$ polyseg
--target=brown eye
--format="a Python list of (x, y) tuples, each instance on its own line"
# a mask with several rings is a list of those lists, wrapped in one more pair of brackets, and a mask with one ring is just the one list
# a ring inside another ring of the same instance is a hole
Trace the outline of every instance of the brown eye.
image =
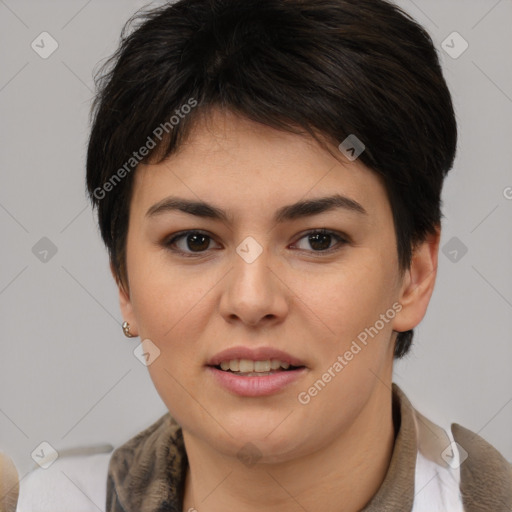
[(329, 249), (332, 239), (332, 235), (320, 233), (310, 234), (308, 240), (312, 248), (316, 250), (324, 250)]
[(187, 246), (190, 250), (195, 251), (199, 251), (208, 249), (209, 243), (209, 237), (205, 235), (201, 234), (191, 234), (186, 237)]
[[(316, 230), (305, 234), (300, 240), (307, 239), (307, 243), (313, 250), (313, 252), (331, 252), (331, 250), (336, 250), (336, 245), (331, 246), (332, 241), (337, 241), (339, 245), (343, 245), (349, 242), (346, 239), (336, 233), (322, 229), (320, 230)], [(299, 247), (302, 250), (310, 250), (309, 248)]]
[(212, 240), (210, 236), (204, 233), (196, 231), (187, 231), (173, 237), (165, 243), (165, 246), (176, 252), (182, 253), (188, 256), (194, 253), (200, 254), (208, 249)]

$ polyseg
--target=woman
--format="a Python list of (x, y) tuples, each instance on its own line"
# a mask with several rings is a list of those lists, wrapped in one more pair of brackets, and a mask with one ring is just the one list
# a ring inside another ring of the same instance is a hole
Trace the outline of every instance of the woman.
[(114, 451), (109, 461), (105, 509), (110, 512), (203, 511), (445, 511), (508, 510), (512, 505), (511, 467), (502, 456), (479, 436), (455, 424), (447, 432), (419, 414), (392, 380), (393, 361), (409, 352), (414, 329), (424, 317), (435, 283), (441, 226), (440, 198), (443, 182), (454, 161), (457, 133), (452, 103), (431, 39), (425, 31), (397, 7), (382, 0), (266, 0), (262, 1), (182, 0), (147, 13), (132, 34), (124, 32), (122, 42), (99, 81), (87, 161), (87, 183), (119, 292), (124, 334), (142, 339), (140, 354), (169, 413)]

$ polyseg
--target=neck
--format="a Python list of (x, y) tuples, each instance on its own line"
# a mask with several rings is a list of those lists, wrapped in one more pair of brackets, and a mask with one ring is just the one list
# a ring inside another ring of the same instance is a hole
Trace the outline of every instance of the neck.
[(356, 512), (362, 509), (376, 493), (384, 480), (392, 454), (395, 435), (392, 414), (391, 391), (385, 386), (378, 384), (374, 393), (354, 422), (331, 442), (314, 451), (292, 459), (277, 463), (259, 463), (249, 467), (243, 465), (238, 460), (219, 452), (212, 446), (184, 431), (183, 435), (189, 463), (185, 483), (183, 511), (216, 512), (231, 510), (279, 512), (295, 512), (301, 508), (305, 510), (321, 510), (325, 512)]

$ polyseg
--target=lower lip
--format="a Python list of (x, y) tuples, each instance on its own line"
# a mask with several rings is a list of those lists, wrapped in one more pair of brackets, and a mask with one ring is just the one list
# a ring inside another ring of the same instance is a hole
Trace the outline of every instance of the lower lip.
[(304, 367), (295, 370), (281, 371), (274, 374), (261, 376), (239, 376), (234, 373), (221, 370), (208, 365), (207, 370), (211, 372), (215, 379), (226, 389), (238, 395), (251, 397), (271, 395), (281, 390), (301, 377), (308, 369)]

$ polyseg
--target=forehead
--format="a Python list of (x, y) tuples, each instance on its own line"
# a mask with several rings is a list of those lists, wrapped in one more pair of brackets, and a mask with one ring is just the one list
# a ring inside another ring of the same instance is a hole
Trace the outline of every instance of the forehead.
[(299, 200), (339, 193), (363, 205), (370, 215), (378, 213), (379, 207), (386, 208), (387, 194), (381, 177), (357, 160), (351, 162), (334, 146), (328, 151), (309, 135), (301, 135), (275, 129), (252, 121), (229, 112), (214, 110), (194, 124), (187, 138), (175, 153), (161, 163), (140, 165), (136, 170), (132, 206), (147, 209), (171, 194), (221, 204), (227, 209), (248, 208), (252, 205), (254, 212), (260, 212), (270, 206), (288, 204)]

